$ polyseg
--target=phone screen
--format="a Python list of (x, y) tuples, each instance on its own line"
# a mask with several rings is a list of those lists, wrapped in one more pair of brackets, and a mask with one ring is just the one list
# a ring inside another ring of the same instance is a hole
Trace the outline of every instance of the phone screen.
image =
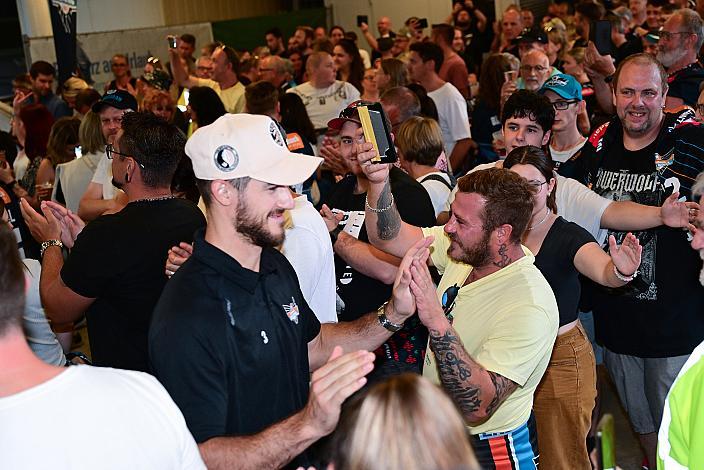
[(597, 50), (601, 55), (610, 55), (612, 52), (611, 29), (611, 23), (607, 20), (600, 20), (590, 24), (590, 40), (594, 43)]
[(170, 48), (175, 49), (177, 46), (177, 38), (174, 36), (168, 36), (168, 43)]
[(357, 18), (357, 24), (358, 28), (362, 23), (369, 24), (367, 15), (358, 15)]
[(422, 18), (418, 20), (418, 24), (417, 22), (419, 28), (423, 29), (428, 27), (428, 22), (427, 18)]

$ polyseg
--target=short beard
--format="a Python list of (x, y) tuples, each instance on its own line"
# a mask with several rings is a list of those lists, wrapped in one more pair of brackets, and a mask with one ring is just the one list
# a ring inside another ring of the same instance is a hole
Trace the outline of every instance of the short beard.
[(675, 63), (682, 59), (688, 53), (684, 47), (678, 47), (668, 51), (658, 51), (656, 58), (662, 64), (665, 69), (672, 67)]
[(464, 246), (457, 238), (455, 234), (448, 234), (449, 238), (458, 245), (462, 252), (460, 256), (454, 256), (451, 254), (452, 246), (449, 247), (447, 253), (450, 258), (454, 261), (475, 267), (481, 267), (490, 263), (491, 259), (491, 254), (489, 249), (490, 231), (485, 231), (482, 239), (470, 247)]
[(234, 222), (234, 227), (236, 231), (251, 241), (252, 244), (264, 248), (277, 247), (283, 243), (285, 236), (283, 229), (280, 235), (275, 235), (268, 231), (266, 225), (268, 217), (274, 214), (285, 212), (281, 208), (268, 213), (263, 220), (257, 220), (256, 216), (250, 213), (244, 200), (240, 197), (237, 207), (237, 213)]

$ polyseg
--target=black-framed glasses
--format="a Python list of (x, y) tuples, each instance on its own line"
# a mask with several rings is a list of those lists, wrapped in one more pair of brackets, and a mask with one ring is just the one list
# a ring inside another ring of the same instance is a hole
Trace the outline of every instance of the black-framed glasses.
[(662, 30), (658, 32), (659, 34), (659, 38), (667, 41), (671, 40), (673, 36), (678, 35), (684, 34), (689, 35), (695, 34), (695, 33), (683, 31), (677, 32), (670, 32)]
[(107, 146), (106, 144), (105, 152), (108, 159), (112, 160), (114, 157), (114, 155), (119, 155), (126, 158), (128, 157), (131, 158), (143, 169), (145, 168), (143, 164), (138, 161), (131, 155), (119, 152), (115, 150), (113, 144), (108, 144)]
[(560, 100), (552, 102), (551, 103), (555, 110), (564, 110), (568, 109), (570, 105), (580, 102), (576, 99), (571, 99), (573, 100)]
[(531, 66), (531, 65), (526, 64), (520, 66), (520, 70), (524, 72), (529, 73), (535, 70), (536, 73), (542, 73), (546, 72), (550, 68), (540, 65)]
[(453, 320), (452, 310), (454, 307), (456, 300), (458, 294), (460, 289), (456, 283), (446, 289), (443, 294), (441, 300), (442, 304), (443, 312), (450, 322), (451, 324)]
[(542, 181), (532, 180), (528, 180), (527, 183), (532, 187), (538, 192), (539, 192), (544, 184), (547, 184), (547, 181)]

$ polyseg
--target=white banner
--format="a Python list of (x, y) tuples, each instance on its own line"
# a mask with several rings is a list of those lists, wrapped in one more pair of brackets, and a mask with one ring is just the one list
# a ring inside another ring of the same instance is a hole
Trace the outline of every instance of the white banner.
[[(91, 61), (91, 77), (94, 82), (93, 87), (102, 94), (104, 86), (114, 78), (111, 69), (110, 60), (115, 53), (122, 53), (128, 57), (129, 62), (133, 77), (138, 77), (142, 75), (142, 69), (150, 56), (158, 57), (164, 63), (168, 61), (167, 50), (167, 35), (178, 35), (189, 33), (196, 37), (196, 57), (200, 54), (200, 48), (206, 44), (213, 41), (211, 23), (198, 23), (196, 24), (97, 33), (77, 34), (77, 40)], [(37, 60), (45, 60), (56, 65), (53, 37), (29, 38), (30, 63)]]

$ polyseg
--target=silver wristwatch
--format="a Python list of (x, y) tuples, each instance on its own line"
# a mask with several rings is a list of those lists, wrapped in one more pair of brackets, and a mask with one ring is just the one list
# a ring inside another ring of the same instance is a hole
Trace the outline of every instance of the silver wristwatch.
[(388, 300), (377, 310), (377, 314), (380, 325), (389, 331), (395, 333), (402, 329), (403, 324), (397, 324), (392, 322), (386, 317), (385, 312), (385, 308), (388, 303)]

